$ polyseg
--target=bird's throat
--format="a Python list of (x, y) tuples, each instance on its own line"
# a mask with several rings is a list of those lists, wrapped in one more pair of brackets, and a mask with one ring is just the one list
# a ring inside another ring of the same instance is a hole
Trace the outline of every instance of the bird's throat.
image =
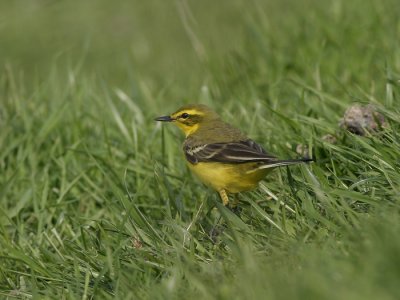
[(180, 123), (176, 123), (176, 124), (184, 133), (187, 138), (189, 136), (198, 130), (199, 126), (198, 124), (190, 125), (190, 126)]

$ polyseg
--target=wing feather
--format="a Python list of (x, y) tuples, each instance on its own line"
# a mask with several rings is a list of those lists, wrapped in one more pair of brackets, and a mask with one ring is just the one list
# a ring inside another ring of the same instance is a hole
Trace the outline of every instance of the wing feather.
[(193, 164), (200, 162), (211, 162), (234, 163), (259, 162), (276, 162), (277, 158), (269, 154), (259, 145), (255, 142), (251, 140), (242, 141), (225, 143), (215, 143), (202, 145), (191, 147), (185, 144), (184, 149), (187, 160)]

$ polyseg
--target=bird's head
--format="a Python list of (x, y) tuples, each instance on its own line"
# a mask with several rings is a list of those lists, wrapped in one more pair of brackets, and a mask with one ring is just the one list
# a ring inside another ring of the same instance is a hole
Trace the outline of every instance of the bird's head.
[(189, 105), (182, 107), (175, 112), (170, 115), (159, 117), (155, 119), (157, 121), (172, 122), (176, 125), (183, 131), (186, 136), (188, 136), (192, 134), (199, 129), (200, 126), (205, 123), (214, 120), (219, 119), (219, 115), (211, 109), (205, 105), (199, 104), (194, 105)]

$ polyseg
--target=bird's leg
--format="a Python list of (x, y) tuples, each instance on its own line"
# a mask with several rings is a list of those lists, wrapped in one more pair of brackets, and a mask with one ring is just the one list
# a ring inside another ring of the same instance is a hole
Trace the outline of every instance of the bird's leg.
[(218, 191), (221, 198), (224, 206), (227, 207), (229, 204), (229, 199), (227, 194), (225, 190), (223, 189), (222, 189)]
[(234, 195), (234, 202), (233, 200), (230, 204), (228, 196), (225, 190), (224, 189), (220, 189), (219, 192), (221, 198), (224, 206), (231, 210), (234, 213), (239, 216), (240, 216), (241, 209), (238, 207), (239, 199), (237, 195)]

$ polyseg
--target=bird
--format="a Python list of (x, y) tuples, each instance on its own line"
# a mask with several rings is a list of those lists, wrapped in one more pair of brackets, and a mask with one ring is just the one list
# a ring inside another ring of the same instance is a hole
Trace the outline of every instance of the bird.
[(156, 121), (173, 123), (182, 130), (185, 135), (183, 146), (184, 157), (191, 171), (205, 184), (218, 192), (225, 207), (233, 207), (229, 200), (228, 194), (234, 194), (255, 189), (261, 180), (274, 168), (313, 161), (314, 159), (306, 158), (281, 160), (265, 151), (263, 147), (248, 137), (239, 129), (227, 123), (211, 108), (203, 104), (184, 105), (172, 114), (155, 118)]

